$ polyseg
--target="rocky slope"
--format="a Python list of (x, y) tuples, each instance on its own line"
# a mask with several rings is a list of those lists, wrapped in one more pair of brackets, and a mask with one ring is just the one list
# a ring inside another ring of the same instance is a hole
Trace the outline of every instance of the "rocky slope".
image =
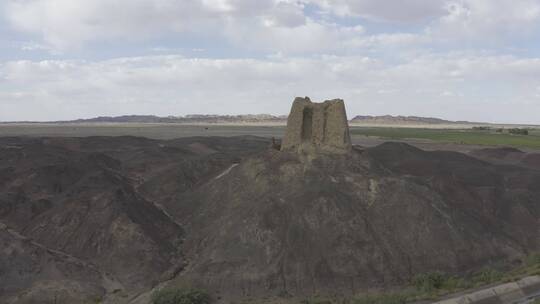
[(462, 274), (495, 263), (510, 263), (540, 248), (540, 170), (518, 164), (500, 163), (486, 158), (498, 153), (482, 151), (474, 157), (454, 152), (427, 152), (405, 144), (388, 143), (369, 149), (356, 148), (346, 155), (301, 155), (268, 149), (268, 140), (254, 137), (215, 138), (188, 138), (166, 141), (129, 137), (91, 137), (87, 138), (0, 138), (0, 282), (0, 303), (36, 303), (37, 299), (60, 303), (88, 302), (102, 299), (108, 303), (128, 303), (161, 282), (173, 285), (189, 284), (205, 288), (223, 302), (241, 298), (301, 297), (314, 294), (347, 296), (371, 288), (392, 288), (406, 283), (414, 274), (436, 270)]
[(540, 204), (540, 172), (514, 167), (498, 167), (462, 154), (450, 152), (425, 152), (405, 144), (389, 143), (345, 156), (320, 155), (313, 159), (293, 154), (270, 151), (249, 159), (230, 171), (227, 176), (211, 181), (189, 195), (190, 203), (182, 204), (188, 197), (181, 196), (168, 205), (180, 218), (188, 232), (186, 240), (186, 254), (190, 262), (178, 280), (196, 281), (224, 298), (247, 297), (307, 296), (311, 294), (338, 295), (351, 295), (370, 288), (396, 286), (408, 282), (415, 274), (438, 270), (451, 273), (462, 274), (496, 262), (511, 262), (526, 253), (540, 248)]
[[(185, 266), (181, 245), (186, 234), (183, 228), (149, 198), (141, 194), (146, 187), (149, 193), (179, 193), (190, 188), (234, 162), (244, 153), (249, 153), (250, 145), (256, 148), (267, 143), (255, 140), (242, 147), (243, 139), (224, 141), (220, 139), (210, 140), (214, 146), (205, 146), (204, 140), (190, 139), (174, 141), (156, 141), (132, 137), (109, 138), (91, 138), (78, 139), (62, 138), (40, 139), (8, 138), (0, 139), (0, 222), (3, 227), (0, 270), (0, 281), (9, 283), (0, 287), (0, 302), (32, 303), (34, 298), (61, 303), (72, 303), (90, 298), (99, 299), (120, 295), (124, 301), (164, 280), (171, 278)], [(60, 294), (52, 293), (53, 286), (65, 286)], [(236, 147), (240, 147), (244, 150), (236, 154)], [(73, 259), (82, 262), (73, 264)], [(36, 295), (29, 298), (25, 294)]]

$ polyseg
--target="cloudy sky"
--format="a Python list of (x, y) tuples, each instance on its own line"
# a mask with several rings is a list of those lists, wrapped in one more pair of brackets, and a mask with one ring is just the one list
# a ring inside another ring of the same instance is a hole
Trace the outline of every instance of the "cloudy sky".
[(416, 115), (458, 120), (540, 124), (540, 0), (0, 0), (0, 121), (73, 119), (107, 115), (139, 114), (180, 115), (199, 113), (212, 114), (239, 114), (254, 113), (287, 114), (294, 96), (309, 96), (315, 100), (342, 98), (346, 100), (349, 115)]

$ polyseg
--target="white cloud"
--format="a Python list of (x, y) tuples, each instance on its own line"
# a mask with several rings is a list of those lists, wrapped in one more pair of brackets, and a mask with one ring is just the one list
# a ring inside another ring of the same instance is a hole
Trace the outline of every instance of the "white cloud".
[(60, 49), (67, 49), (83, 45), (90, 42), (117, 39), (132, 41), (143, 40), (174, 33), (192, 33), (211, 32), (221, 29), (225, 23), (231, 20), (251, 20), (264, 18), (273, 22), (278, 26), (293, 27), (303, 24), (304, 18), (300, 6), (271, 0), (250, 1), (244, 0), (121, 0), (114, 1), (104, 0), (86, 1), (82, 0), (7, 0), (6, 9), (8, 19), (16, 29), (33, 33), (41, 34), (46, 42)]
[(264, 23), (257, 22), (253, 24), (248, 25), (237, 23), (231, 23), (227, 28), (225, 34), (230, 41), (247, 49), (274, 51), (289, 53), (309, 53), (332, 52), (338, 50), (342, 50), (352, 46), (351, 41), (364, 36), (364, 31), (363, 27), (359, 26), (346, 27), (333, 24), (317, 22), (309, 18), (307, 18), (304, 24), (293, 27), (270, 26)]
[(18, 1), (10, 0), (7, 5), (7, 17), (16, 28), (28, 32), (41, 34), (46, 42), (62, 50), (96, 40), (120, 38), (130, 40), (145, 39), (161, 31), (188, 31), (202, 21), (211, 22), (214, 13), (208, 10), (200, 3), (192, 0), (180, 1), (165, 1), (121, 0), (117, 1), (97, 0), (90, 1), (70, 0), (24, 0)]
[(403, 0), (399, 1), (389, 0), (314, 0), (310, 2), (316, 3), (322, 7), (339, 15), (359, 16), (374, 20), (391, 22), (408, 23), (426, 22), (444, 15), (445, 13), (444, 6), (447, 0)]
[(458, 1), (451, 1), (446, 4), (447, 14), (435, 23), (433, 27), (434, 34), (442, 39), (453, 40), (477, 40), (484, 41), (488, 40), (495, 41), (510, 38), (517, 38), (514, 36), (525, 36), (537, 32), (540, 24), (540, 1), (536, 0), (522, 0), (518, 1), (510, 0), (462, 0)]
[[(45, 43), (59, 50), (65, 50), (105, 41), (143, 41), (155, 39), (181, 40), (188, 35), (202, 36), (208, 39), (224, 39), (237, 47), (274, 52), (319, 52), (339, 51), (353, 47), (359, 48), (376, 45), (416, 44), (422, 47), (426, 42), (467, 40), (480, 43), (487, 40), (498, 40), (513, 39), (517, 36), (526, 37), (532, 33), (537, 33), (540, 23), (540, 0), (404, 0), (399, 2), (387, 0), (184, 0), (92, 0), (6, 0), (5, 9), (7, 18), (15, 29), (41, 35)], [(318, 6), (324, 13), (339, 16), (359, 17), (359, 23), (364, 18), (394, 24), (412, 23), (421, 25), (420, 29), (412, 30), (408, 32), (392, 31), (369, 36), (364, 27), (324, 21), (331, 20), (307, 14), (304, 7), (309, 4)]]
[[(309, 95), (315, 99), (345, 98), (350, 115), (363, 114), (394, 114), (436, 116), (452, 119), (485, 120), (505, 122), (539, 122), (537, 114), (540, 110), (536, 87), (540, 78), (540, 59), (520, 59), (508, 56), (496, 56), (488, 57), (457, 53), (450, 55), (425, 55), (398, 65), (393, 65), (377, 59), (355, 56), (322, 56), (308, 59), (287, 57), (268, 59), (193, 59), (176, 56), (160, 56), (125, 58), (97, 62), (75, 61), (13, 61), (0, 65), (0, 89), (2, 101), (0, 105), (0, 120), (39, 119), (65, 119), (103, 115), (142, 114), (174, 115), (196, 113), (265, 113), (282, 114), (287, 113), (292, 97)], [(487, 106), (482, 100), (490, 100)]]
[(120, 0), (116, 1), (100, 0), (87, 1), (75, 0), (8, 0), (7, 9), (7, 16), (13, 26), (19, 30), (41, 35), (46, 43), (58, 50), (64, 51), (83, 46), (90, 43), (98, 43), (106, 41), (142, 41), (165, 37), (170, 40), (180, 40), (188, 34), (204, 36), (208, 39), (217, 38), (224, 38), (238, 47), (255, 50), (291, 52), (315, 52), (339, 49), (346, 44), (342, 42), (362, 35), (363, 29), (360, 25), (349, 27), (315, 20), (304, 15), (304, 4), (295, 1), (273, 0), (262, 0), (258, 1), (244, 0)]
[(306, 17), (303, 12), (303, 6), (297, 4), (282, 2), (278, 2), (273, 9), (269, 11), (267, 15), (263, 17), (264, 19), (264, 24), (268, 26), (276, 26), (281, 27), (292, 28), (304, 25), (306, 22)]

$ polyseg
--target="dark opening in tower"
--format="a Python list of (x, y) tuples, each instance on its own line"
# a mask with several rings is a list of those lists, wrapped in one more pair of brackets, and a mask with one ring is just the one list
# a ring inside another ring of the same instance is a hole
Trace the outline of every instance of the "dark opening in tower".
[(302, 132), (301, 136), (302, 142), (310, 142), (312, 141), (313, 117), (313, 110), (310, 108), (304, 108), (303, 112), (302, 127)]

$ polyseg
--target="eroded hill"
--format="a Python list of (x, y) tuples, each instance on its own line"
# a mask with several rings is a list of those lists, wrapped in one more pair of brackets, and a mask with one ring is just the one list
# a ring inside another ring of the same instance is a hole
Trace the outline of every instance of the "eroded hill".
[(312, 294), (335, 295), (353, 295), (369, 288), (396, 286), (407, 283), (415, 274), (437, 270), (456, 274), (463, 273), (497, 262), (509, 262), (540, 246), (539, 222), (540, 172), (514, 167), (499, 167), (455, 152), (425, 152), (405, 144), (388, 143), (377, 147), (344, 155), (320, 155), (314, 159), (305, 159), (301, 156), (271, 151), (246, 160), (224, 177), (209, 182), (189, 195), (189, 204), (178, 203), (188, 198), (181, 196), (168, 205), (186, 224), (187, 235), (186, 248), (190, 263), (180, 275), (188, 280), (198, 279), (200, 284), (226, 298), (237, 297), (307, 296)]
[[(125, 301), (136, 294), (176, 275), (185, 265), (182, 243), (185, 236), (185, 230), (154, 202), (153, 198), (179, 193), (194, 188), (253, 150), (259, 150), (267, 144), (261, 140), (231, 139), (190, 139), (174, 141), (157, 141), (130, 137), (108, 138), (91, 137), (82, 139), (58, 138), (41, 139), (5, 138), (0, 140), (0, 222), (3, 226), (0, 271), (0, 281), (9, 283), (0, 285), (0, 303), (10, 299), (17, 303), (55, 300), (59, 303), (73, 303), (73, 299), (85, 300), (106, 298), (108, 294), (123, 296), (112, 302)], [(84, 262), (76, 267), (64, 257), (75, 258)], [(20, 247), (13, 239), (14, 235), (19, 235)], [(56, 294), (50, 290), (63, 285)]]
[(222, 138), (190, 138), (168, 141), (161, 141), (130, 137), (92, 137), (88, 138), (2, 138), (0, 144), (0, 282), (0, 302), (35, 303), (37, 299), (69, 303), (103, 299), (111, 303), (126, 303), (160, 283), (177, 284), (188, 282), (207, 289), (222, 300), (327, 294), (350, 295), (369, 288), (395, 287), (407, 282), (414, 274), (437, 270), (453, 273), (464, 273), (494, 263), (510, 263), (531, 251), (540, 250), (540, 170), (522, 165), (483, 160), (455, 152), (427, 152), (405, 144), (389, 143), (364, 150), (357, 148), (345, 155), (302, 155), (269, 149), (267, 139), (248, 137)]

